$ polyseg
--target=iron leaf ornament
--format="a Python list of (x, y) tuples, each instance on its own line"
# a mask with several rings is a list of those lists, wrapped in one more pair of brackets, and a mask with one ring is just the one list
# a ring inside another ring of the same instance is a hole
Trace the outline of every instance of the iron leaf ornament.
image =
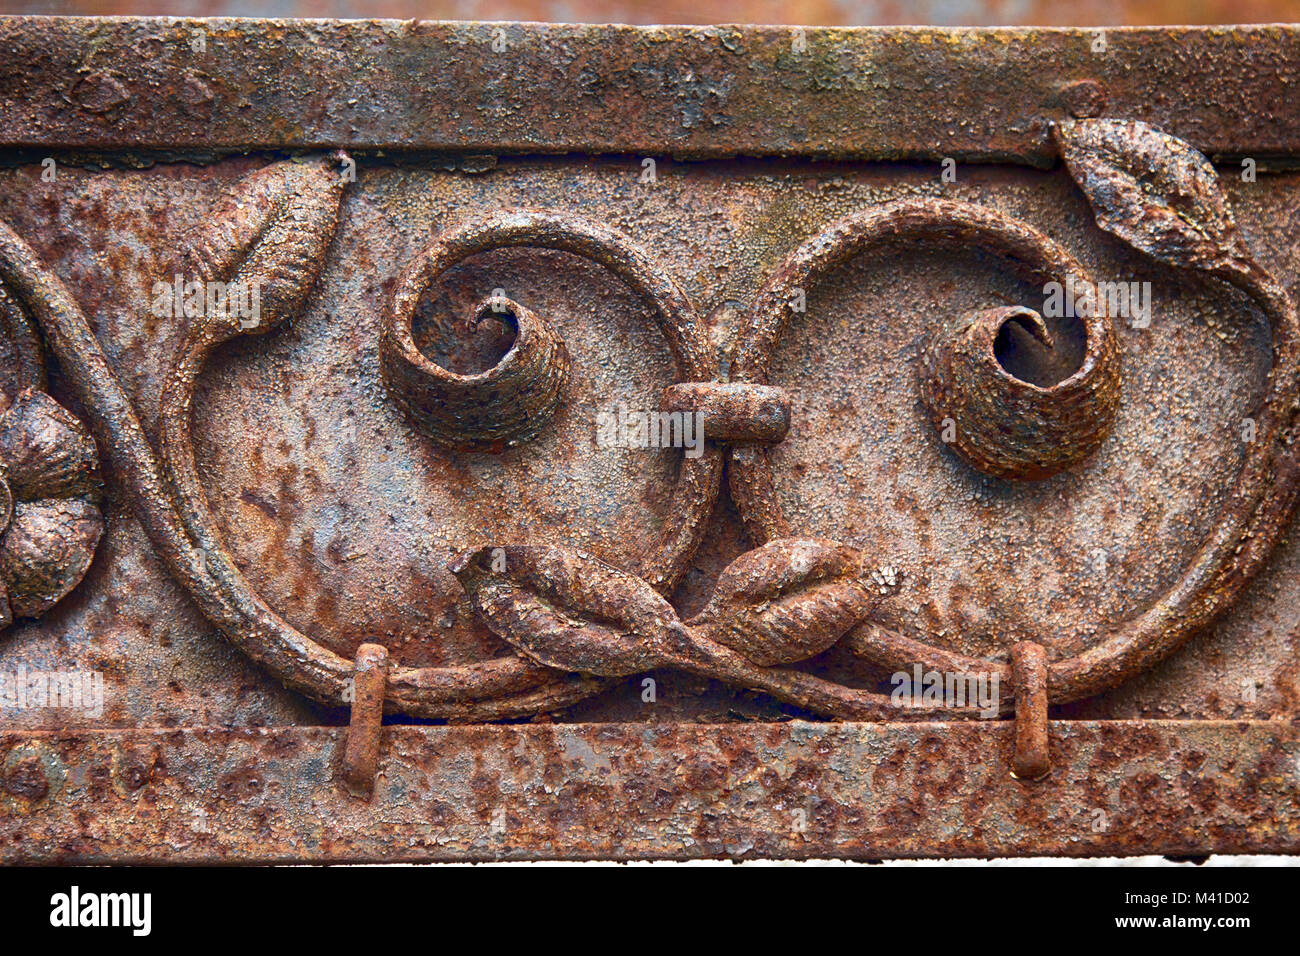
[(781, 538), (740, 556), (723, 571), (706, 610), (683, 624), (670, 604), (645, 582), (590, 555), (554, 546), (481, 547), (461, 553), (451, 567), (487, 627), (527, 658), (548, 667), (606, 677), (620, 677), (660, 667), (673, 667), (719, 679), (749, 683), (757, 669), (807, 659), (827, 649), (868, 615), (881, 599), (897, 591), (899, 576), (892, 568), (865, 569), (861, 552), (830, 541)]
[(1090, 119), (1063, 123), (1056, 128), (1065, 164), (1092, 206), (1097, 225), (1163, 263), (1213, 272), (1242, 270), (1252, 258), (1241, 236), (1215, 169), (1202, 154), (1184, 141), (1138, 121)]
[[(449, 565), (478, 615), (515, 653), (462, 666), (411, 668), (397, 662), (386, 672), (385, 707), (423, 718), (494, 719), (555, 710), (600, 690), (604, 680), (669, 666), (766, 693), (808, 711), (837, 718), (894, 719), (899, 710), (887, 697), (790, 668), (844, 641), (848, 649), (885, 668), (918, 662), (1010, 678), (1008, 661), (939, 651), (873, 624), (874, 612), (900, 584), (895, 569), (869, 566), (855, 547), (791, 535), (777, 509), (761, 447), (719, 440), (731, 459), (733, 493), (761, 545), (731, 562), (700, 615), (683, 622), (665, 597), (697, 548), (704, 519), (690, 516), (633, 572), (558, 545), (507, 544), (465, 550)], [(11, 230), (0, 228), (0, 277), (31, 310), (156, 549), (205, 614), (232, 642), (293, 687), (324, 701), (338, 701), (356, 664), (294, 628), (257, 595), (225, 548), (198, 475), (190, 433), (195, 387), (206, 361), (220, 345), (243, 334), (265, 334), (301, 310), (320, 276), (344, 206), (343, 154), (275, 163), (238, 181), (183, 253), (182, 270), (200, 283), (248, 284), (259, 290), (261, 308), (255, 316), (208, 310), (191, 323), (163, 392), (156, 453), (73, 297)], [(1191, 146), (1138, 121), (1079, 120), (1055, 128), (1065, 163), (1091, 204), (1099, 226), (1160, 261), (1221, 276), (1253, 296), (1271, 322), (1277, 352), (1257, 431), (1218, 527), (1165, 597), (1104, 635), (1088, 653), (1048, 662), (1046, 680), (1054, 704), (1090, 696), (1167, 655), (1229, 606), (1262, 564), (1295, 507), (1296, 493), (1272, 476), (1293, 474), (1298, 326), (1293, 302), (1249, 253), (1212, 165)], [(1082, 274), (1078, 261), (1029, 225), (976, 204), (913, 198), (860, 210), (832, 224), (791, 254), (762, 288), (741, 331), (746, 344), (741, 381), (764, 384), (771, 351), (787, 321), (787, 292), (809, 286), (878, 242), (922, 239), (979, 246), (1010, 256), (1046, 278)], [(652, 304), (684, 382), (707, 382), (715, 375), (694, 306), (648, 252), (604, 226), (545, 211), (503, 211), (438, 237), (411, 274), (435, 276), (468, 255), (508, 246), (539, 246), (579, 254), (608, 269)], [(714, 446), (701, 467), (683, 463), (686, 493), (707, 504), (720, 482), (721, 451)], [(1087, 331), (1101, 345), (1087, 367), (1113, 367), (1113, 316), (1101, 314)], [(1118, 395), (1118, 378), (1102, 392), (1098, 418), (1107, 422)], [(990, 442), (1007, 433), (1004, 409), (991, 409)], [(1041, 411), (1047, 389), (1025, 389), (1031, 412)], [(1042, 466), (1039, 444), (1029, 443), (1033, 466)], [(1018, 468), (1014, 477), (1039, 477), (1034, 468)], [(989, 320), (999, 329), (1021, 312)], [(1084, 458), (1096, 444), (1080, 442)]]

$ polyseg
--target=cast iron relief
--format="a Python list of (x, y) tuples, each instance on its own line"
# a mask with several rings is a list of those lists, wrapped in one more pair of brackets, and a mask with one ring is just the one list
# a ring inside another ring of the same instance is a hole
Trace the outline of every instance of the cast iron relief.
[[(44, 612), (84, 575), (104, 525), (97, 508), (98, 456), (84, 425), (45, 394), (40, 330), (157, 553), (206, 616), (227, 638), (288, 685), (320, 701), (354, 705), (354, 734), (361, 708), (423, 717), (482, 722), (554, 710), (599, 692), (613, 679), (667, 666), (759, 691), (824, 717), (879, 720), (931, 714), (923, 705), (900, 712), (888, 695), (850, 687), (789, 667), (840, 643), (875, 665), (996, 674), (1010, 690), (1020, 717), (1104, 691), (1164, 657), (1230, 607), (1266, 560), (1288, 523), (1296, 502), (1297, 320), (1294, 305), (1241, 239), (1212, 165), (1189, 145), (1137, 121), (1081, 120), (1059, 126), (1056, 135), (1066, 166), (1092, 205), (1097, 225), (1154, 259), (1230, 283), (1254, 299), (1272, 326), (1273, 364), (1256, 428), (1228, 503), (1180, 578), (1153, 602), (1075, 655), (1049, 661), (1042, 646), (1024, 641), (1002, 660), (931, 648), (887, 625), (879, 613), (910, 571), (833, 541), (802, 539), (781, 513), (769, 448), (791, 428), (789, 395), (768, 383), (772, 353), (805, 290), (856, 256), (906, 241), (983, 248), (1030, 280), (1088, 290), (1096, 283), (1066, 249), (1024, 222), (970, 203), (910, 198), (859, 210), (805, 242), (767, 280), (740, 321), (734, 363), (720, 374), (700, 314), (651, 254), (613, 229), (568, 214), (537, 210), (489, 211), (443, 233), (401, 273), (378, 342), (386, 394), (439, 449), (493, 451), (531, 441), (564, 401), (571, 370), (567, 344), (545, 317), (512, 300), (484, 302), (469, 320), (502, 313), (513, 327), (514, 345), (494, 368), (462, 376), (432, 362), (415, 344), (411, 327), (417, 300), (448, 268), (479, 252), (517, 246), (562, 250), (598, 263), (653, 306), (679, 379), (663, 393), (662, 408), (702, 413), (707, 444), (700, 456), (681, 458), (672, 517), (634, 566), (616, 567), (576, 549), (488, 539), (472, 543), (448, 564), (483, 623), (515, 651), (507, 657), (448, 667), (406, 667), (372, 644), (350, 661), (287, 624), (250, 586), (221, 540), (198, 474), (190, 432), (196, 382), (210, 355), (237, 336), (265, 334), (299, 312), (320, 272), (339, 220), (346, 156), (276, 163), (248, 176), (183, 253), (185, 276), (260, 288), (261, 312), (253, 322), (222, 312), (193, 321), (162, 394), (159, 447), (152, 448), (71, 292), (9, 227), (0, 225), (4, 326), (21, 361), (6, 389), (0, 421), (0, 623)], [(1006, 305), (934, 326), (915, 384), (938, 432), (952, 429), (951, 447), (972, 467), (1006, 481), (1035, 480), (1080, 464), (1102, 444), (1124, 395), (1117, 338), (1101, 297), (1092, 297), (1082, 364), (1064, 380), (1043, 387), (1014, 377), (994, 357), (995, 338), (1006, 331), (1054, 344), (1039, 313)], [(690, 566), (719, 490), (727, 454), (731, 491), (755, 547), (725, 568), (704, 611), (683, 622), (665, 597)], [(1046, 751), (1026, 736), (1017, 752), (1017, 773), (1031, 777), (1046, 771)], [(978, 708), (948, 708), (947, 717), (974, 717)]]

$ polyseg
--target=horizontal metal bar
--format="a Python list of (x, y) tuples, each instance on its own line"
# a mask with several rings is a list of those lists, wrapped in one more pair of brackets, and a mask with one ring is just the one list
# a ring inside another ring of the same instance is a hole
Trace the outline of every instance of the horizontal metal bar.
[(58, 731), (0, 733), (0, 862), (400, 861), (570, 858), (847, 857), (1184, 854), (1300, 851), (1300, 728), (1291, 722), (1060, 721), (1050, 724), (1053, 774), (1040, 782), (1017, 781), (1009, 775), (1014, 726), (1002, 721), (917, 724), (805, 723), (651, 726), (626, 724), (385, 727), (373, 799), (349, 796), (332, 777), (347, 732), (341, 728)]
[(1056, 160), (1049, 124), (1079, 112), (1146, 120), (1213, 156), (1300, 157), (1300, 27), (1053, 29), (639, 27), (389, 21), (11, 17), (0, 20), (0, 146), (49, 149), (202, 151), (333, 148), (449, 151), (459, 153), (623, 153), (680, 157), (789, 156), (877, 159), (947, 157), (1046, 164)]

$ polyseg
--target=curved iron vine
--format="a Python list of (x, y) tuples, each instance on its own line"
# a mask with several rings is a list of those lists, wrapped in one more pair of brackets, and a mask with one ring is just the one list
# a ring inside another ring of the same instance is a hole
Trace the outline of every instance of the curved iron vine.
[[(1052, 704), (1079, 699), (1112, 687), (1168, 655), (1232, 604), (1272, 551), (1292, 517), (1299, 487), (1294, 449), (1300, 366), (1296, 307), (1242, 241), (1212, 166), (1189, 145), (1139, 122), (1080, 119), (1056, 130), (1067, 166), (1092, 204), (1099, 225), (1144, 253), (1169, 264), (1208, 273), (1243, 290), (1260, 306), (1272, 328), (1274, 358), (1253, 441), (1217, 525), (1180, 578), (1143, 613), (1115, 628), (1103, 641), (1075, 657), (1050, 662), (1047, 690)], [(1040, 274), (1061, 256), (1049, 239), (1024, 225), (978, 207), (928, 200), (907, 200), (847, 216), (795, 252), (766, 284), (745, 321), (735, 375), (747, 381), (766, 382), (770, 357), (789, 317), (790, 295), (877, 242), (920, 236), (948, 241), (979, 237), (985, 247), (1012, 257)], [(896, 670), (920, 663), (926, 668), (952, 673), (997, 672), (1002, 680), (1012, 680), (1012, 665), (934, 648), (868, 621), (847, 638), (848, 647), (866, 659)], [(767, 450), (756, 446), (732, 450), (731, 489), (753, 538), (764, 540), (790, 533), (777, 501)], [(973, 410), (989, 432), (1024, 433), (1020, 409), (985, 404)], [(1086, 360), (1078, 375), (1102, 382), (1106, 376)], [(1085, 408), (1089, 434), (1103, 416)], [(1079, 393), (1095, 407), (1099, 395), (1083, 390)], [(1098, 314), (1090, 319), (1089, 337), (1095, 339)], [(1090, 351), (1101, 359), (1106, 351), (1089, 342)]]
[[(527, 210), (503, 211), (441, 236), (404, 272), (385, 321), (380, 356), (389, 392), (436, 441), (454, 447), (493, 447), (527, 440), (562, 399), (568, 362), (563, 340), (541, 318), (512, 303), (517, 347), (497, 369), (479, 376), (455, 376), (429, 362), (410, 341), (415, 299), (446, 269), (472, 254), (504, 246), (538, 246), (579, 254), (611, 270), (653, 306), (683, 382), (673, 394), (711, 401), (719, 421), (730, 419), (731, 491), (758, 546), (725, 569), (704, 612), (682, 622), (663, 596), (686, 570), (700, 542), (721, 477), (722, 448), (713, 441), (699, 460), (682, 462), (677, 498), (686, 503), (633, 573), (564, 547), (487, 543), (461, 553), (450, 566), (483, 621), (516, 655), (471, 665), (388, 669), (384, 698), (387, 709), (427, 717), (481, 721), (553, 710), (601, 690), (612, 679), (667, 665), (754, 689), (828, 717), (896, 720), (900, 709), (885, 695), (849, 688), (788, 667), (839, 643), (883, 666), (998, 673), (1011, 684), (1012, 665), (932, 648), (873, 623), (878, 607), (899, 585), (899, 572), (835, 542), (793, 538), (781, 512), (764, 440), (779, 440), (789, 419), (777, 391), (766, 386), (771, 355), (791, 314), (792, 296), (873, 245), (909, 238), (976, 244), (1006, 256), (1035, 277), (1091, 283), (1073, 257), (1023, 222), (971, 204), (914, 199), (874, 207), (842, 219), (795, 251), (765, 284), (744, 322), (731, 383), (714, 382), (707, 335), (689, 299), (644, 251), (613, 230), (570, 216)], [(317, 279), (338, 221), (345, 180), (329, 162), (275, 164), (246, 178), (190, 249), (192, 271), (203, 279), (259, 283), (266, 306), (249, 326), (217, 314), (193, 323), (163, 394), (161, 454), (155, 455), (75, 300), (12, 230), (0, 223), (0, 276), (43, 330), (160, 556), (207, 616), (229, 639), (291, 686), (329, 703), (342, 701), (357, 666), (288, 625), (254, 592), (222, 545), (198, 475), (189, 433), (196, 379), (212, 352), (240, 334), (263, 334), (297, 312)], [(1092, 204), (1099, 225), (1155, 259), (1217, 277), (1246, 292), (1261, 306), (1273, 329), (1274, 361), (1257, 428), (1227, 507), (1178, 582), (1148, 608), (1079, 656), (1051, 662), (1046, 681), (1051, 702), (1095, 695), (1166, 655), (1228, 607), (1262, 565), (1290, 521), (1300, 488), (1294, 453), (1300, 349), (1295, 306), (1242, 242), (1211, 165), (1188, 145), (1140, 123), (1084, 119), (1056, 131), (1066, 165)], [(1053, 387), (1030, 386), (1011, 377), (991, 359), (993, 339), (1009, 322), (1042, 339), (1048, 333), (1038, 314), (1020, 308), (983, 313), (936, 332), (924, 363), (921, 392), (936, 423), (953, 422), (958, 453), (977, 468), (1011, 480), (1040, 478), (1086, 459), (1103, 442), (1120, 397), (1118, 354), (1111, 318), (1100, 309), (1087, 317), (1085, 358), (1078, 371)], [(744, 414), (760, 407), (771, 421), (749, 428)], [(944, 709), (947, 717), (975, 716), (976, 708)]]

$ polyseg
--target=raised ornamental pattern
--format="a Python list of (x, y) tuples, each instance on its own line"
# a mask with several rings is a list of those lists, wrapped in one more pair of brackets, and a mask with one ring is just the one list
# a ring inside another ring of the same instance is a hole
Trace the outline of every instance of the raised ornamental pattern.
[[(485, 624), (515, 650), (512, 656), (447, 667), (388, 666), (383, 698), (386, 709), (417, 716), (486, 721), (552, 710), (597, 692), (611, 679), (667, 665), (758, 690), (827, 717), (881, 719), (899, 714), (886, 697), (789, 668), (841, 641), (853, 652), (883, 666), (993, 672), (1016, 685), (1011, 659), (981, 659), (923, 645), (884, 626), (874, 612), (909, 572), (834, 542), (802, 539), (781, 514), (768, 448), (790, 428), (788, 399), (769, 383), (771, 356), (805, 288), (865, 251), (905, 241), (984, 248), (1031, 277), (1087, 292), (1095, 283), (1068, 252), (1024, 222), (970, 203), (906, 198), (852, 212), (803, 244), (770, 276), (739, 323), (736, 362), (727, 370), (716, 367), (701, 319), (686, 295), (646, 250), (611, 228), (568, 214), (526, 209), (496, 211), (445, 231), (407, 269), (395, 289), (379, 345), (389, 398), (404, 407), (433, 442), (451, 449), (497, 450), (531, 440), (563, 401), (570, 365), (563, 337), (525, 303), (485, 300), (469, 322), (504, 314), (515, 344), (494, 368), (475, 374), (452, 373), (423, 355), (411, 335), (416, 300), (446, 269), (475, 253), (520, 245), (571, 252), (606, 268), (652, 306), (680, 376), (665, 398), (670, 407), (700, 406), (717, 426), (700, 458), (682, 457), (676, 515), (634, 568), (618, 568), (578, 550), (494, 540), (475, 542), (449, 565)], [(221, 633), (287, 684), (322, 701), (348, 701), (357, 665), (289, 625), (250, 586), (221, 540), (196, 468), (189, 426), (199, 374), (216, 349), (242, 335), (262, 335), (294, 316), (312, 290), (339, 222), (347, 155), (275, 163), (247, 176), (183, 253), (187, 270), (207, 281), (258, 284), (264, 305), (253, 322), (223, 311), (191, 324), (162, 396), (160, 448), (153, 449), (72, 293), (8, 226), (0, 225), (4, 329), (23, 355), (17, 385), (0, 420), (0, 623), (42, 613), (84, 575), (99, 535), (97, 449), (78, 421), (44, 394), (39, 328), (160, 557)], [(1102, 227), (1158, 261), (1227, 281), (1254, 299), (1272, 324), (1273, 363), (1257, 429), (1225, 509), (1182, 575), (1166, 592), (1082, 653), (1046, 662), (1046, 694), (1052, 704), (1095, 695), (1166, 656), (1231, 605), (1271, 552), (1296, 504), (1297, 320), (1295, 306), (1251, 252), (1237, 229), (1213, 167), (1189, 145), (1139, 122), (1084, 119), (1055, 130), (1063, 158)], [(1124, 391), (1112, 317), (1093, 295), (1082, 364), (1071, 376), (1047, 387), (1019, 380), (993, 358), (1000, 334), (1028, 335), (1050, 350), (1052, 339), (1039, 313), (1021, 306), (994, 308), (934, 329), (917, 384), (938, 431), (951, 421), (957, 454), (982, 472), (1014, 480), (1041, 478), (1082, 462), (1104, 441)], [(682, 622), (662, 595), (683, 575), (700, 541), (723, 474), (723, 451), (730, 457), (731, 492), (757, 546), (726, 568), (705, 611)]]

